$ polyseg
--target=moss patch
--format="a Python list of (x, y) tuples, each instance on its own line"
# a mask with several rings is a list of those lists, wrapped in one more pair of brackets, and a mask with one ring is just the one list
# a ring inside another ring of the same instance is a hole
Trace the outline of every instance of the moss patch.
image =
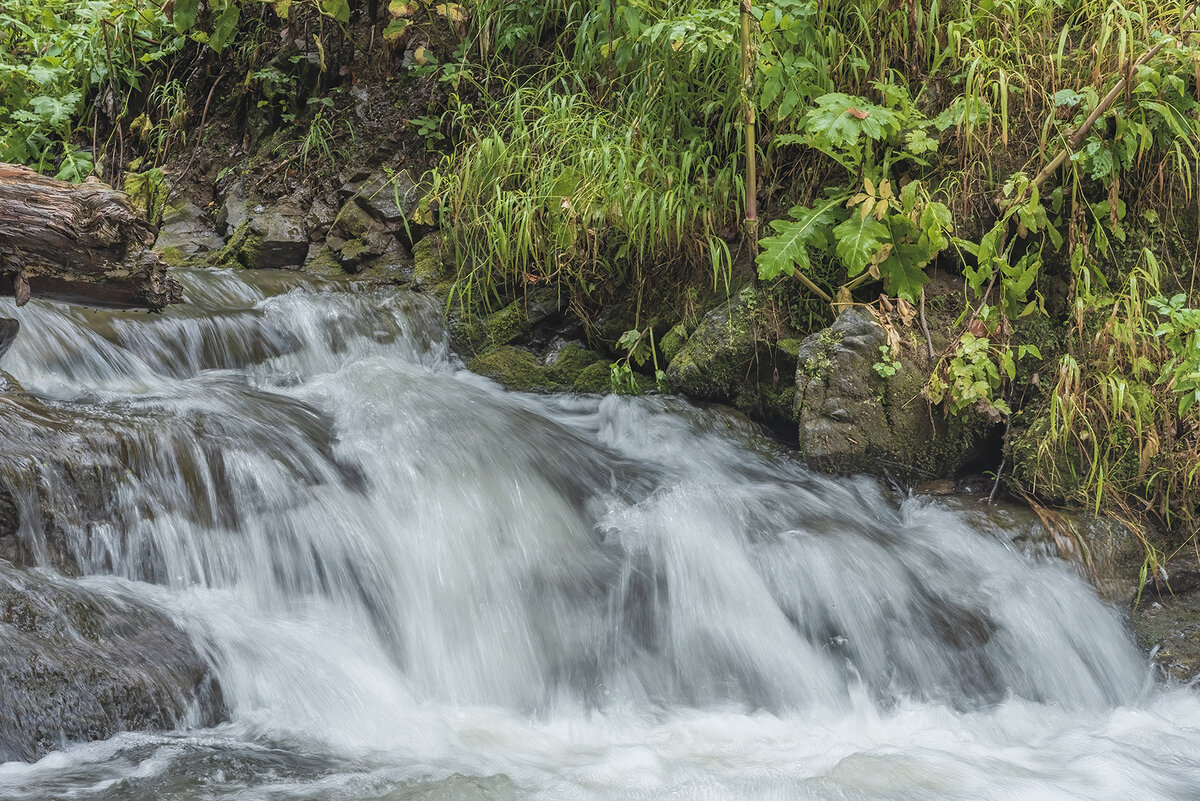
[(541, 392), (555, 391), (563, 388), (555, 378), (553, 370), (540, 363), (534, 353), (510, 345), (491, 348), (470, 360), (467, 365), (470, 370), (493, 379), (508, 389), (518, 391)]
[(262, 238), (253, 232), (250, 221), (245, 221), (237, 228), (222, 249), (215, 254), (212, 261), (216, 266), (225, 267), (254, 269), (259, 265), (262, 249)]
[(610, 364), (604, 361), (597, 361), (584, 368), (576, 377), (571, 386), (573, 391), (583, 394), (608, 394), (611, 390), (611, 369)]

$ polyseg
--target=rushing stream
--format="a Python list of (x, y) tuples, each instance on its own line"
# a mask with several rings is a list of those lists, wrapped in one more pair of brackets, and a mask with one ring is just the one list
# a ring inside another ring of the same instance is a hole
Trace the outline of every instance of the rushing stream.
[(0, 768), (0, 799), (311, 799), (1033, 799), (1200, 798), (1200, 699), (1192, 688), (1157, 684), (1118, 615), (1062, 562), (1024, 554), (1008, 538), (978, 532), (964, 515), (932, 501), (894, 496), (870, 481), (818, 478), (735, 416), (663, 398), (537, 397), (507, 392), (464, 370), (448, 348), (433, 304), (410, 292), (352, 293), (276, 278), (270, 287), (227, 272), (185, 273), (190, 304), (158, 316), (96, 312), (35, 302), (17, 312), (0, 300), (0, 315), (19, 316), (24, 326), (3, 367), (87, 439), (89, 425), (116, 434), (126, 474), (114, 477), (116, 511), (109, 522), (77, 526), (69, 545), (91, 589), (136, 594), (166, 612), (193, 637), (219, 678), (231, 720), (215, 728), (124, 735)]

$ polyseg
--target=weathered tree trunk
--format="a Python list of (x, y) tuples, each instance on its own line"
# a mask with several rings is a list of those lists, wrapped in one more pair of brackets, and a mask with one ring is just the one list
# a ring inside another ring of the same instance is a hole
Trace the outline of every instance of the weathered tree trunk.
[(18, 305), (24, 305), (31, 295), (104, 307), (157, 309), (182, 300), (181, 284), (167, 274), (167, 266), (151, 247), (157, 231), (135, 210), (126, 194), (95, 182), (76, 185), (46, 177), (24, 167), (0, 163), (0, 295), (16, 295)]

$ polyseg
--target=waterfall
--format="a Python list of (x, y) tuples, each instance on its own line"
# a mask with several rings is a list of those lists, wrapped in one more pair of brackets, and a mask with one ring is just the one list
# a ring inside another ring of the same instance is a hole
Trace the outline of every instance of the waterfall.
[[(113, 465), (104, 519), (66, 516), (66, 547), (91, 586), (133, 592), (171, 615), (210, 660), (230, 710), (230, 722), (214, 728), (127, 735), (49, 755), (36, 765), (0, 765), (0, 797), (189, 797), (203, 798), (1061, 798), (1194, 797), (1200, 778), (1200, 705), (1191, 689), (1155, 686), (1120, 617), (1063, 563), (1023, 553), (1009, 537), (979, 532), (962, 513), (930, 499), (897, 496), (869, 480), (819, 477), (738, 417), (669, 398), (538, 396), (510, 393), (462, 368), (441, 331), (440, 309), (420, 294), (401, 291), (350, 293), (298, 279), (285, 286), (256, 286), (234, 272), (185, 272), (189, 305), (154, 316), (119, 315), (34, 302), (22, 310), (22, 333), (5, 358), (6, 369), (88, 448), (103, 449)], [(69, 504), (70, 488), (44, 470), (42, 491)]]

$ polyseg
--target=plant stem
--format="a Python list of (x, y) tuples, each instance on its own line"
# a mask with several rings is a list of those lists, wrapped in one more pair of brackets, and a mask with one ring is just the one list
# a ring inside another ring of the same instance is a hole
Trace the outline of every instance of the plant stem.
[(1040, 189), (1073, 151), (1077, 150), (1101, 116), (1125, 89), (1131, 75), (1138, 68), (1149, 62), (1165, 45), (1170, 40), (1176, 38), (1181, 34), (1184, 24), (1200, 7), (1199, 0), (1186, 9), (1173, 32), (1132, 63), (1127, 61), (1122, 76), (1098, 104), (1082, 125), (1072, 133), (1067, 143), (1045, 167), (1033, 178), (1033, 184)]
[(756, 122), (753, 101), (753, 53), (750, 34), (752, 0), (741, 0), (740, 10), (741, 34), (741, 72), (742, 86), (741, 91), (744, 116), (744, 136), (746, 165), (745, 188), (745, 233), (752, 256), (757, 255), (758, 246), (757, 192), (756, 159)]

